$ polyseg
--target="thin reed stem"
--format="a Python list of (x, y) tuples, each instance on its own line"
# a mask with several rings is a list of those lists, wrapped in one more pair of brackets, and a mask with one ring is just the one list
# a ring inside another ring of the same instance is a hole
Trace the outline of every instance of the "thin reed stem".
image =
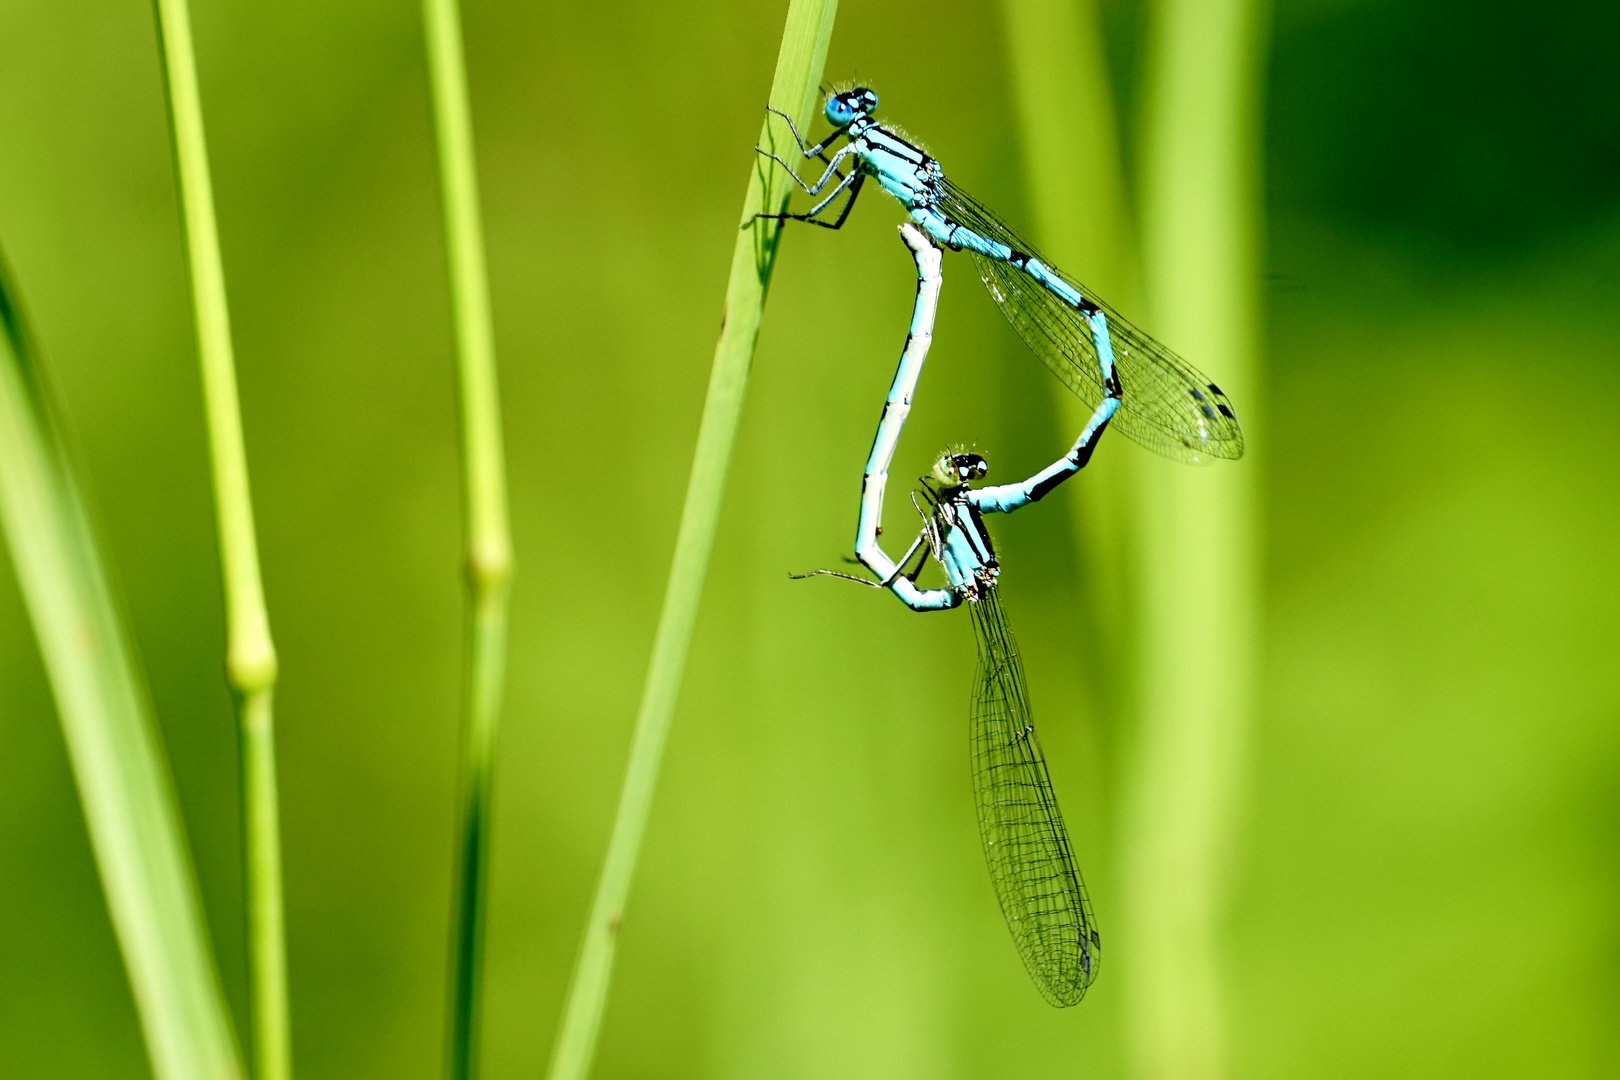
[(280, 835), (274, 746), (273, 697), (277, 667), (259, 565), (226, 296), (187, 0), (155, 0), (177, 167), (212, 471), (227, 628), (225, 675), (235, 697), (238, 719), (251, 1009), (251, 1058), (255, 1080), (289, 1080), (291, 1067)]
[[(611, 983), (614, 958), (625, 905), (642, 842), (708, 568), (726, 480), (781, 229), (778, 221), (754, 220), (754, 214), (785, 210), (792, 185), (767, 159), (758, 156), (752, 165), (729, 276), (725, 308), (672, 562), (611, 835), (584, 932), (551, 1065), (550, 1080), (583, 1080), (590, 1072)], [(806, 131), (835, 21), (837, 0), (791, 0), (768, 102), (792, 115), (800, 131)], [(767, 113), (758, 144), (786, 154), (794, 145), (786, 123)]]
[(0, 517), (56, 702), (112, 921), (129, 976), (153, 1073), (160, 1080), (236, 1080), (243, 1072), (195, 886), (194, 874), (167, 767), (126, 629), (115, 604), (105, 565), (42, 372), (32, 350), (4, 270), (0, 265)]
[(442, 207), (457, 360), (469, 620), (465, 685), (465, 737), (458, 821), (459, 850), (454, 905), (448, 1029), (448, 1071), (453, 1080), (469, 1080), (479, 1074), (483, 967), (491, 825), (493, 765), (504, 681), (512, 557), (497, 373), (460, 18), (456, 0), (423, 0), (423, 19), (439, 166)]
[(1228, 1074), (1220, 952), (1226, 890), (1236, 839), (1259, 658), (1259, 430), (1257, 133), (1263, 30), (1262, 0), (1158, 0), (1149, 41), (1140, 206), (1150, 329), (1227, 389), (1246, 427), (1248, 458), (1202, 471), (1153, 461), (1143, 470), (1139, 684), (1142, 728), (1130, 778), (1123, 835), (1125, 936), (1134, 956), (1125, 973), (1127, 1050), (1133, 1076), (1143, 1080), (1215, 1080)]

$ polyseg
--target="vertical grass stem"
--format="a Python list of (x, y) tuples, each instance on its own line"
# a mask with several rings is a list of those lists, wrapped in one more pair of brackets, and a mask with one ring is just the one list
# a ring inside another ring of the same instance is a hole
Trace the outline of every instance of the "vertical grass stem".
[(512, 558), (498, 383), (460, 14), (455, 0), (423, 0), (424, 34), (438, 157), (442, 208), (457, 362), (469, 618), (465, 691), (465, 736), (458, 820), (458, 854), (453, 920), (447, 1067), (453, 1080), (469, 1080), (479, 1073), (483, 966), (495, 749), (504, 680)]
[(212, 470), (227, 627), (226, 676), (237, 702), (251, 1002), (251, 1057), (255, 1080), (289, 1080), (291, 1069), (279, 816), (274, 751), (273, 696), (277, 667), (259, 565), (225, 287), (187, 0), (155, 0), (178, 177)]
[(1150, 328), (1228, 390), (1245, 423), (1249, 456), (1239, 463), (1199, 471), (1156, 461), (1143, 470), (1139, 687), (1142, 727), (1131, 775), (1123, 838), (1126, 935), (1133, 958), (1126, 972), (1127, 1049), (1137, 1080), (1217, 1080), (1227, 1074), (1220, 938), (1226, 889), (1233, 859), (1260, 650), (1258, 457), (1265, 452), (1259, 419), (1257, 134), (1263, 0), (1158, 0), (1149, 39), (1140, 207)]
[[(610, 988), (614, 958), (625, 905), (642, 842), (671, 719), (678, 695), (714, 540), (727, 475), (781, 228), (780, 222), (753, 219), (755, 214), (785, 209), (792, 184), (769, 161), (754, 156), (729, 277), (723, 317), (670, 572), (608, 847), (585, 927), (578, 961), (570, 984), (550, 1071), (550, 1080), (583, 1080), (589, 1073)], [(791, 0), (769, 99), (771, 104), (790, 113), (801, 131), (806, 131), (836, 17), (836, 0)], [(794, 145), (785, 123), (768, 113), (758, 143), (786, 155)]]

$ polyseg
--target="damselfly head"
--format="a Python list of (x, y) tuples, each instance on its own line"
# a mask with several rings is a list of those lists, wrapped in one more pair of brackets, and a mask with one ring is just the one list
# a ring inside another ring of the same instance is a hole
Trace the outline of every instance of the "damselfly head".
[(955, 487), (987, 476), (988, 466), (986, 459), (977, 453), (954, 448), (940, 456), (936, 461), (933, 468), (934, 475), (940, 482)]
[(836, 127), (844, 127), (860, 116), (869, 115), (875, 110), (878, 104), (878, 96), (873, 90), (863, 87), (854, 87), (849, 89), (835, 92), (828, 97), (825, 108), (825, 114), (829, 122)]

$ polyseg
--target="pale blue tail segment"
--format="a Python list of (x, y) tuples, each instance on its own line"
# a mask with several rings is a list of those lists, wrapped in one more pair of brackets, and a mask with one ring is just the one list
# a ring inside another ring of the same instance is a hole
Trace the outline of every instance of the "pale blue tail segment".
[(856, 558), (906, 605), (921, 612), (958, 607), (962, 599), (955, 589), (922, 590), (902, 570), (883, 550), (878, 540), (889, 467), (910, 410), (912, 399), (931, 345), (933, 326), (941, 283), (941, 252), (918, 230), (910, 225), (901, 227), (902, 238), (912, 252), (918, 268), (918, 290), (904, 351), (887, 397), (865, 469), (855, 545)]

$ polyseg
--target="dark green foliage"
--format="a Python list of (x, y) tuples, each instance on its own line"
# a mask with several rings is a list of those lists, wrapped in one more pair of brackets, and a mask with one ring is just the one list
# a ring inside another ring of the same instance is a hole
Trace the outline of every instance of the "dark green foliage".
[(1605, 0), (1579, 0), (1530, 8), (1516, 0), (1377, 0), (1365, 4), (1280, 4), (1274, 47), (1271, 181), (1283, 205), (1323, 213), (1350, 226), (1441, 249), (1441, 255), (1514, 252), (1599, 223), (1620, 208), (1620, 9)]

